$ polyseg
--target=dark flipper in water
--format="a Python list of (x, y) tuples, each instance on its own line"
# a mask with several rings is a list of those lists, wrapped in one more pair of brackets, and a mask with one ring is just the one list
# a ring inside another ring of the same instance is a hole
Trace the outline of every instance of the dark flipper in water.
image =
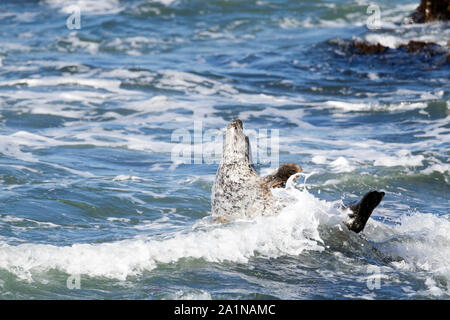
[(384, 192), (380, 192), (376, 190), (374, 190), (365, 194), (361, 200), (355, 204), (344, 206), (344, 208), (349, 208), (353, 213), (349, 215), (349, 219), (343, 223), (349, 228), (349, 229), (357, 233), (361, 232), (364, 228), (374, 209), (376, 208), (383, 198), (385, 194)]

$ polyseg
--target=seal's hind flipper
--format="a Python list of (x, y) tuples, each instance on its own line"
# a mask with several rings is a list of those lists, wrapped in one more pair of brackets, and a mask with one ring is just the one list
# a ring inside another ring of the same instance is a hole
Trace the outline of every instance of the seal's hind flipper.
[(343, 223), (349, 228), (349, 229), (357, 233), (361, 232), (364, 228), (366, 224), (374, 209), (376, 208), (383, 198), (385, 194), (384, 192), (380, 192), (376, 190), (374, 190), (365, 194), (361, 200), (355, 204), (350, 205), (343, 208), (349, 208), (352, 212), (352, 214), (349, 214), (349, 219)]
[(269, 175), (265, 177), (264, 176), (264, 181), (270, 189), (271, 188), (283, 187), (289, 178), (293, 175), (297, 173), (302, 172), (302, 169), (298, 164), (294, 163), (287, 163), (280, 166), (275, 173)]

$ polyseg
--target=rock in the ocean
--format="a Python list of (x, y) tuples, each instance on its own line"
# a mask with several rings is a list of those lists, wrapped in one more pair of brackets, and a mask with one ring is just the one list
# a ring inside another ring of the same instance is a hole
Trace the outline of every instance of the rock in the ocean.
[[(384, 46), (378, 43), (374, 44), (365, 42), (357, 41), (352, 41), (350, 44), (350, 50), (357, 54), (366, 55), (375, 54), (380, 55), (388, 52), (388, 51), (393, 53), (397, 50), (402, 50), (408, 53), (422, 53), (426, 55), (424, 56), (430, 57), (444, 54), (444, 53), (448, 52), (446, 47), (443, 47), (433, 42), (427, 42), (410, 40), (407, 44), (403, 44), (394, 49)], [(449, 61), (450, 54), (446, 59)]]
[(365, 42), (353, 41), (352, 45), (353, 49), (357, 50), (359, 54), (365, 55), (370, 54), (381, 54), (385, 52), (385, 51), (389, 48), (378, 43), (377, 44), (373, 44)]
[(415, 23), (424, 23), (436, 21), (446, 21), (450, 20), (450, 0), (422, 0), (419, 6), (409, 17), (410, 22)]

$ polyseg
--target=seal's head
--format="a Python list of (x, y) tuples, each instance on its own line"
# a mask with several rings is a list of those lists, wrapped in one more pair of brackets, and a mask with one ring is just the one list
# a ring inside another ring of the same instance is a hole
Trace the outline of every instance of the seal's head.
[(267, 184), (269, 188), (273, 188), (284, 187), (284, 186), (289, 178), (294, 174), (302, 172), (302, 169), (298, 164), (294, 163), (287, 163), (280, 166), (275, 173), (268, 176), (264, 178), (264, 179)]
[(223, 153), (222, 164), (249, 164), (249, 157), (250, 149), (248, 137), (246, 137), (243, 131), (243, 125), (241, 120), (237, 119), (230, 122), (226, 129), (225, 140), (223, 146)]

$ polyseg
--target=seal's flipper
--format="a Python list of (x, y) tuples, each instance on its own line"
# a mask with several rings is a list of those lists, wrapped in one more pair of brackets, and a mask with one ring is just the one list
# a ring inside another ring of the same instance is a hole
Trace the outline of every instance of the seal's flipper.
[(380, 192), (376, 190), (374, 190), (365, 194), (361, 200), (355, 204), (344, 206), (344, 208), (349, 208), (352, 212), (352, 214), (349, 214), (349, 219), (343, 223), (349, 228), (349, 229), (357, 233), (361, 232), (364, 228), (366, 224), (374, 209), (376, 208), (383, 198), (385, 194), (384, 192)]
[(283, 187), (289, 178), (293, 175), (297, 173), (302, 172), (302, 169), (298, 164), (294, 163), (287, 163), (280, 166), (275, 173), (272, 174), (265, 177), (264, 176), (264, 181), (270, 189), (271, 188)]

